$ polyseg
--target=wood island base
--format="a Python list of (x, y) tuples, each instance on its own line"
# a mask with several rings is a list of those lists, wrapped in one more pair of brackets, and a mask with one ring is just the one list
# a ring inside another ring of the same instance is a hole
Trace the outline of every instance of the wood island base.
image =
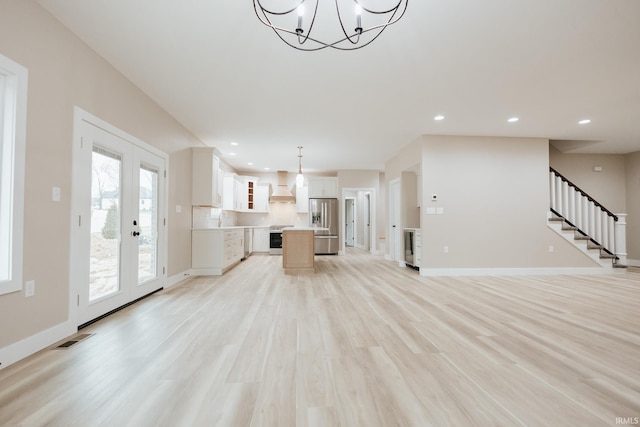
[(283, 249), (283, 266), (285, 274), (291, 275), (308, 274), (315, 274), (315, 264), (314, 231), (311, 229), (298, 229), (292, 228), (290, 229), (283, 229), (282, 247)]

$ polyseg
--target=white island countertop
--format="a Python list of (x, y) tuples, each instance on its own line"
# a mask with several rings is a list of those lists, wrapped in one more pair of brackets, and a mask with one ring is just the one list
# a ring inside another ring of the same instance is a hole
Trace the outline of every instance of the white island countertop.
[(206, 227), (192, 228), (192, 231), (196, 231), (217, 230), (226, 230), (243, 229), (248, 228), (252, 229), (259, 228), (264, 228), (268, 229), (270, 227), (266, 225), (264, 226), (249, 226), (235, 225), (237, 226), (233, 226), (211, 227)]
[(287, 227), (282, 229), (282, 231), (292, 230), (303, 231), (328, 231), (329, 229), (330, 228), (315, 227), (295, 226), (293, 227)]

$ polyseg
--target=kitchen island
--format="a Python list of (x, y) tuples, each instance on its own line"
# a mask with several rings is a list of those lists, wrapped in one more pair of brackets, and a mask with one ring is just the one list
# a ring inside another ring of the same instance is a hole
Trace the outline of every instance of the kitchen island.
[(294, 275), (301, 274), (315, 274), (314, 235), (314, 228), (298, 227), (289, 227), (282, 230), (283, 267), (286, 274), (290, 274)]

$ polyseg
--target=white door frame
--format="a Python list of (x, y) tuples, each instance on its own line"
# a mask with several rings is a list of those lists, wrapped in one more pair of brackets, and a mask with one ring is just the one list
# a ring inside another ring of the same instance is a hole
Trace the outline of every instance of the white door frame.
[[(370, 246), (369, 253), (375, 253), (375, 245), (372, 243), (377, 241), (377, 233), (375, 225), (376, 223), (376, 209), (372, 207), (376, 206), (376, 200), (377, 194), (375, 188), (362, 188), (358, 187), (352, 188), (342, 188), (340, 215), (341, 217), (341, 236), (340, 240), (341, 253), (344, 254), (346, 246), (346, 232), (344, 219), (346, 216), (344, 200), (347, 198), (351, 198), (353, 196), (347, 196), (348, 193), (361, 191), (370, 193), (370, 218), (372, 226), (370, 228)], [(356, 236), (355, 229), (354, 231), (354, 236)]]
[[(357, 235), (356, 226), (357, 222), (356, 207), (357, 206), (355, 197), (349, 196), (345, 196), (344, 202), (351, 201), (352, 205), (351, 207), (352, 221), (352, 229), (353, 243), (352, 247), (356, 247)], [(345, 202), (344, 208), (345, 212), (343, 217), (345, 222), (344, 227), (345, 225), (345, 235), (344, 233), (345, 249), (347, 245), (346, 243), (347, 237), (347, 222), (349, 219), (347, 215), (347, 207)]]
[(397, 178), (389, 181), (388, 192), (389, 213), (388, 232), (389, 239), (388, 246), (388, 259), (392, 261), (403, 262), (402, 249), (401, 250), (403, 244), (402, 239), (401, 207), (400, 204), (400, 178)]
[(159, 200), (158, 207), (158, 221), (162, 224), (158, 239), (158, 247), (157, 262), (160, 267), (159, 272), (160, 287), (165, 286), (167, 275), (166, 271), (167, 259), (167, 229), (166, 224), (168, 201), (168, 179), (166, 179), (166, 172), (169, 168), (169, 156), (165, 153), (137, 138), (121, 130), (99, 118), (76, 106), (74, 110), (74, 123), (71, 197), (70, 258), (69, 293), (69, 321), (76, 327), (80, 325), (81, 321), (79, 314), (79, 287), (85, 285), (86, 277), (80, 277), (83, 273), (76, 273), (79, 269), (74, 267), (79, 260), (86, 256), (85, 249), (77, 243), (82, 239), (78, 239), (79, 225), (84, 219), (85, 223), (90, 223), (90, 218), (86, 218), (86, 201), (79, 190), (78, 182), (82, 179), (86, 179), (84, 175), (85, 164), (79, 153), (83, 143), (82, 139), (83, 127), (88, 124), (94, 126), (123, 140), (164, 160), (164, 169), (158, 179), (165, 179), (165, 185), (161, 186), (161, 191), (158, 195)]

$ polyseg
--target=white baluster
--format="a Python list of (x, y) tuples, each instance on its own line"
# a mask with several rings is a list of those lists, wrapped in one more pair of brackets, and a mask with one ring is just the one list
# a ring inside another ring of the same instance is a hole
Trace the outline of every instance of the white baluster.
[(603, 210), (599, 208), (599, 214), (601, 226), (601, 243), (604, 248), (609, 249), (609, 245), (608, 224), (608, 217), (607, 213)]
[(627, 260), (626, 237), (626, 220), (627, 214), (619, 214), (621, 213), (615, 215), (618, 217), (618, 221), (615, 222), (615, 255), (619, 258), (618, 263), (625, 265)]
[(556, 201), (555, 180), (555, 175), (552, 171), (549, 174), (549, 181), (550, 189), (549, 187), (550, 195), (550, 208), (557, 211), (556, 205)]
[(560, 177), (556, 177), (556, 204), (558, 213), (562, 215), (564, 215), (562, 211), (562, 186), (563, 182), (561, 178)]
[(567, 182), (563, 180), (562, 185), (562, 209), (563, 209), (562, 213), (565, 218), (568, 218), (569, 210), (569, 186)]
[(587, 234), (591, 236), (589, 228), (590, 226), (589, 217), (589, 205), (587, 197), (583, 197), (582, 202), (583, 222), (583, 226), (582, 230)]
[(615, 222), (616, 222), (613, 217), (614, 216), (608, 216), (609, 241), (608, 247), (611, 252), (615, 254), (616, 247), (615, 242)]
[(594, 203), (591, 201), (589, 201), (589, 214), (588, 212), (589, 218), (589, 228), (588, 233), (592, 238), (597, 240), (597, 235), (596, 237), (597, 232), (596, 223), (596, 216), (595, 214), (596, 212)]
[(577, 192), (576, 194), (575, 207), (575, 223), (574, 223), (579, 229), (584, 230), (583, 222), (583, 218), (582, 205), (584, 198), (581, 193)]
[(567, 217), (571, 223), (575, 225), (576, 220), (575, 209), (575, 200), (576, 194), (575, 187), (571, 186), (568, 189), (568, 213)]

